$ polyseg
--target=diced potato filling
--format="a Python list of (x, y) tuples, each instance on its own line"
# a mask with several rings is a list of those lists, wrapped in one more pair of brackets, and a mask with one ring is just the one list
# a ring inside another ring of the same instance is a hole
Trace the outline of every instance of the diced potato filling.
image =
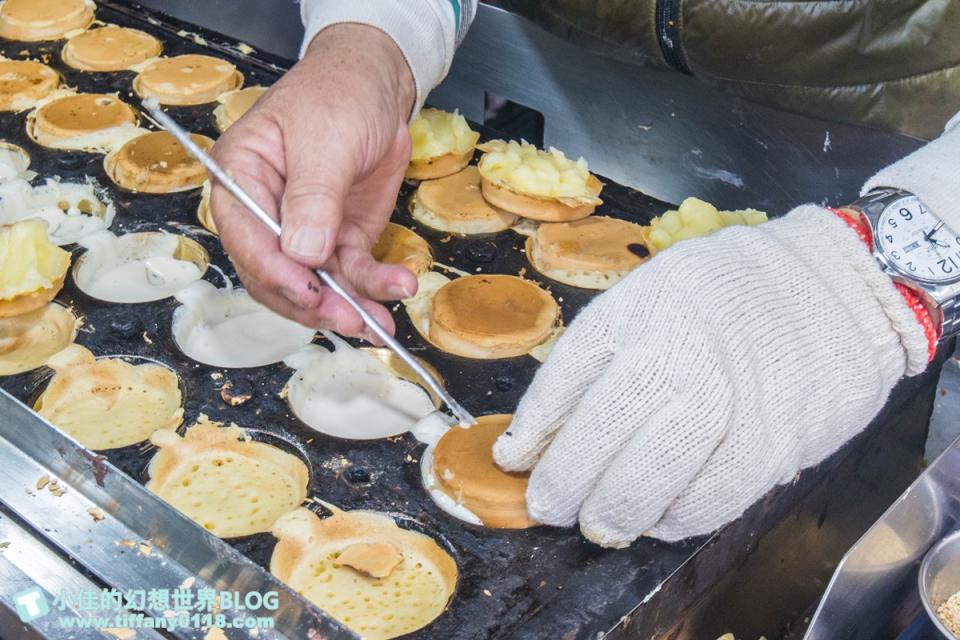
[(0, 227), (0, 299), (8, 300), (20, 295), (48, 288), (66, 272), (70, 263), (70, 254), (49, 241), (46, 222), (36, 218), (30, 218), (13, 224)]
[(711, 204), (693, 197), (684, 200), (677, 210), (671, 210), (651, 222), (648, 238), (648, 249), (653, 253), (663, 250), (682, 240), (708, 235), (726, 226), (741, 225), (754, 226), (767, 221), (767, 215), (763, 212), (751, 209), (734, 211), (719, 211)]
[(479, 166), (482, 176), (503, 184), (520, 193), (544, 197), (572, 197), (595, 196), (595, 192), (588, 186), (589, 172), (588, 164), (583, 158), (573, 161), (567, 158), (563, 152), (554, 148), (544, 151), (525, 141), (513, 141), (505, 142), (499, 140), (484, 144), (488, 150), (481, 160)]
[(412, 141), (412, 160), (417, 161), (443, 156), (450, 153), (461, 155), (471, 151), (479, 138), (479, 134), (472, 130), (463, 116), (456, 112), (452, 113), (436, 109), (427, 109), (422, 110), (410, 125), (409, 130)]

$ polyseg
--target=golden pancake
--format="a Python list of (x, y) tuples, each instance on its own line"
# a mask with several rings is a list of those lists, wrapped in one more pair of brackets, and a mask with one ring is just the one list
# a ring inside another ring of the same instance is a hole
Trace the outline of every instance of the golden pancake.
[(85, 71), (104, 72), (127, 70), (149, 59), (160, 55), (162, 51), (162, 42), (144, 31), (113, 25), (103, 27), (86, 31), (70, 39), (63, 47), (62, 58), (66, 65)]
[(65, 276), (70, 264), (70, 254), (53, 244), (48, 237), (47, 224), (38, 218), (29, 218), (10, 225), (0, 226), (0, 318), (7, 318), (36, 310), (47, 305), (63, 287)]
[(433, 255), (429, 244), (419, 235), (403, 226), (393, 223), (388, 223), (377, 242), (371, 250), (371, 254), (377, 261), (385, 264), (402, 265), (415, 274), (419, 275), (429, 270), (433, 263)]
[(70, 310), (56, 303), (51, 303), (41, 308), (12, 318), (0, 318), (0, 376), (12, 375), (32, 370), (41, 366), (53, 355), (65, 348), (73, 342), (80, 323)]
[(143, 98), (156, 98), (162, 105), (195, 105), (214, 102), (220, 94), (240, 88), (243, 83), (243, 77), (233, 64), (221, 59), (203, 55), (188, 54), (168, 58), (160, 59), (148, 65), (133, 81), (134, 91)]
[(456, 562), (431, 538), (421, 533), (399, 528), (393, 519), (383, 514), (359, 511), (347, 512), (325, 505), (334, 513), (323, 520), (307, 509), (298, 509), (280, 518), (273, 527), (273, 534), (279, 539), (269, 563), (272, 574), (367, 640), (383, 640), (410, 633), (427, 625), (444, 611), (455, 588), (458, 576)]
[(137, 127), (139, 120), (135, 110), (115, 96), (104, 94), (74, 94), (55, 99), (43, 105), (30, 114), (27, 119), (27, 132), (34, 141), (43, 146), (58, 149), (101, 151), (106, 152), (119, 147), (132, 138), (144, 132)]
[(552, 148), (545, 152), (526, 142), (494, 140), (477, 146), (484, 153), (478, 165), (483, 196), (491, 205), (526, 218), (548, 222), (562, 222), (580, 219), (591, 215), (602, 202), (599, 197), (602, 187), (598, 179), (589, 172), (587, 164), (582, 158), (576, 161), (568, 159), (562, 152)]
[(432, 228), (452, 233), (472, 234), (495, 233), (511, 227), (518, 220), (515, 215), (493, 207), (482, 197), (480, 173), (476, 167), (469, 166), (458, 173), (438, 179), (421, 182), (411, 202), (411, 214), (415, 219)]
[(197, 211), (197, 218), (201, 225), (207, 230), (218, 236), (218, 230), (215, 223), (210, 205), (211, 193), (212, 188), (209, 180), (205, 180), (202, 186), (201, 199)]
[(479, 134), (473, 131), (461, 115), (424, 107), (409, 126), (411, 141), (411, 159), (406, 174), (406, 178), (422, 180), (438, 178), (456, 173), (465, 167), (473, 156), (474, 150)]
[(183, 437), (171, 430), (156, 431), (149, 440), (161, 449), (150, 462), (148, 489), (215, 535), (225, 538), (244, 536), (268, 531), (280, 516), (298, 507), (306, 497), (309, 474), (307, 467), (298, 457), (269, 444), (253, 441), (236, 424), (225, 428), (201, 415), (196, 425), (188, 429)]
[(525, 528), (537, 525), (528, 516), (525, 499), (529, 473), (510, 473), (502, 471), (493, 461), (492, 450), (494, 442), (510, 425), (513, 415), (500, 414), (479, 417), (474, 425), (468, 428), (452, 427), (440, 439), (432, 452), (433, 470), (438, 488), (451, 498), (478, 516), (485, 526), (495, 528)]
[(72, 344), (46, 362), (56, 372), (34, 407), (40, 415), (91, 450), (106, 450), (132, 445), (145, 440), (157, 429), (175, 429), (182, 421), (182, 399), (177, 375), (166, 367), (151, 363), (134, 365), (117, 358), (96, 359), (90, 351), (80, 345)]
[(95, 4), (90, 0), (6, 0), (0, 8), (0, 37), (22, 41), (36, 41), (60, 39), (70, 32), (85, 28), (93, 21)]
[(214, 113), (217, 128), (221, 132), (225, 132), (231, 125), (242, 117), (269, 88), (262, 86), (253, 86), (228, 92), (219, 96), (217, 100), (220, 104), (215, 108)]
[(550, 294), (534, 283), (515, 276), (501, 275), (472, 275), (458, 278), (441, 287), (433, 298), (429, 313), (429, 340), (443, 350), (469, 358), (492, 359), (522, 356), (551, 337), (559, 321), (560, 309)]
[(535, 269), (551, 279), (576, 287), (600, 290), (609, 289), (633, 269), (648, 259), (649, 253), (645, 247), (643, 227), (620, 219), (596, 216), (567, 223), (542, 223), (534, 235), (526, 240), (526, 255)]
[(0, 111), (21, 111), (32, 108), (41, 100), (57, 89), (60, 83), (60, 77), (58, 73), (48, 66), (35, 61), (21, 61), (0, 59)]
[[(200, 187), (207, 178), (206, 169), (171, 135), (165, 131), (147, 133), (129, 141), (120, 148), (105, 157), (104, 166), (107, 174), (118, 186), (135, 192), (154, 193), (168, 193), (188, 190)], [(191, 134), (192, 140), (207, 152), (213, 147), (213, 140), (203, 135)]]

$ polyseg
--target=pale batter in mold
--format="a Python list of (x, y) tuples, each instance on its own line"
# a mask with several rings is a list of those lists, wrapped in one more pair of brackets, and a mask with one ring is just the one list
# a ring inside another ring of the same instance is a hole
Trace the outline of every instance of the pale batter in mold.
[(423, 388), (391, 371), (380, 359), (363, 350), (355, 349), (341, 339), (331, 334), (326, 335), (335, 345), (334, 352), (313, 344), (305, 347), (284, 360), (286, 364), (297, 370), (288, 383), (288, 400), (296, 416), (312, 428), (331, 436), (359, 440), (376, 439), (398, 435), (407, 431), (419, 420), (435, 410), (435, 403)]
[(183, 304), (174, 313), (172, 331), (175, 341), (184, 354), (196, 361), (217, 367), (238, 368), (263, 366), (279, 362), (313, 340), (315, 331), (278, 315), (252, 299), (245, 290), (233, 288), (230, 284), (224, 289), (218, 289), (207, 281), (198, 281), (177, 292), (176, 297)]
[(17, 178), (23, 178), (30, 181), (36, 174), (29, 171), (30, 161), (30, 156), (25, 150), (18, 146), (7, 142), (0, 142), (0, 183), (4, 183)]
[(90, 234), (109, 228), (115, 215), (114, 205), (104, 196), (99, 195), (97, 185), (90, 179), (83, 183), (67, 183), (49, 179), (43, 184), (34, 186), (25, 178), (19, 177), (0, 184), (0, 224), (9, 224), (29, 218), (40, 218), (47, 223), (50, 240), (59, 245), (71, 244)]
[(79, 288), (89, 296), (110, 302), (125, 303), (139, 303), (167, 298), (202, 277), (207, 264), (206, 252), (197, 243), (181, 236), (157, 232), (128, 234), (118, 237), (106, 231), (84, 239), (82, 244), (89, 249), (77, 262), (73, 276)]

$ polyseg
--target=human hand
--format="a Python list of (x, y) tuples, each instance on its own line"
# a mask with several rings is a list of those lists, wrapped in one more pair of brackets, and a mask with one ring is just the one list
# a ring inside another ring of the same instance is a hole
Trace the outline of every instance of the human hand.
[(407, 122), (416, 92), (410, 70), (395, 43), (376, 28), (354, 24), (339, 24), (323, 30), (313, 40), (303, 58), (216, 142), (212, 155), (282, 225), (282, 238), (278, 240), (248, 213), (225, 189), (215, 183), (211, 198), (212, 213), (223, 244), (251, 296), (277, 312), (310, 327), (327, 328), (345, 335), (363, 335), (370, 339), (358, 314), (340, 297), (322, 285), (311, 269), (322, 267), (359, 298), (365, 308), (391, 333), (395, 327), (388, 310), (374, 301), (406, 298), (416, 292), (417, 278), (403, 267), (377, 263), (369, 253), (390, 217), (411, 152)]
[(604, 546), (623, 547), (645, 533), (670, 541), (710, 532), (739, 516), (774, 486), (793, 480), (797, 472), (826, 458), (872, 421), (901, 375), (921, 372), (927, 365), (927, 340), (911, 309), (853, 231), (831, 213), (809, 204), (778, 220), (755, 227), (733, 227), (664, 251), (586, 307), (560, 339), (519, 406), (512, 425), (493, 447), (496, 462), (507, 471), (533, 470), (526, 495), (530, 517), (547, 525), (570, 526), (578, 521), (585, 537)]

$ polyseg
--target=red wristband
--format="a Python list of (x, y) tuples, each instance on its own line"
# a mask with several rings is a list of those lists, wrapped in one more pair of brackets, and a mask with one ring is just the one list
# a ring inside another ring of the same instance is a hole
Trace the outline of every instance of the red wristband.
[[(936, 353), (938, 335), (929, 311), (917, 294), (903, 284), (894, 282), (894, 285), (904, 298), (907, 304), (913, 312), (918, 322), (921, 326), (928, 343), (928, 363), (933, 360)], [(870, 228), (859, 218), (854, 218), (837, 209), (827, 207), (827, 210), (833, 213), (855, 231), (870, 252), (873, 252), (873, 240)]]

